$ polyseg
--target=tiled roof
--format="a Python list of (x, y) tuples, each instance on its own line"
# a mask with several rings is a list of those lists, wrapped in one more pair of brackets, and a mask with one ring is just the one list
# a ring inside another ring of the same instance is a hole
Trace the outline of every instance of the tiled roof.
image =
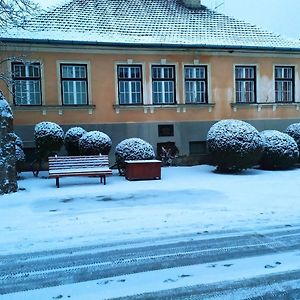
[(79, 43), (110, 43), (123, 45), (127, 44), (131, 45), (189, 47), (235, 48), (292, 49), (300, 52), (300, 42), (291, 40), (249, 24), (202, 7), (202, 9), (190, 9), (184, 6), (182, 0), (69, 0), (63, 5), (33, 18), (26, 23), (24, 30), (10, 30), (5, 33), (1, 34), (2, 38), (57, 41)]

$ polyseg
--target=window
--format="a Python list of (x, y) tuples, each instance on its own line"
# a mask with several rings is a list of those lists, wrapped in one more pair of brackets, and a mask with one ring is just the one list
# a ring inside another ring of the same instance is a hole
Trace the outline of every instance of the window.
[(118, 78), (118, 89), (119, 105), (129, 105), (134, 104), (132, 105), (142, 104), (143, 100), (142, 99), (142, 66), (138, 65), (127, 66), (123, 65), (119, 65), (117, 68)]
[(77, 65), (69, 64), (61, 64), (60, 68), (61, 76), (62, 103), (64, 105), (88, 105), (88, 92), (87, 69), (87, 65), (81, 64), (75, 64)]
[(13, 97), (15, 105), (41, 105), (41, 71), (39, 63), (19, 63), (15, 62), (17, 63), (12, 63), (12, 68), (13, 90)]
[(174, 136), (174, 125), (158, 125), (158, 135), (159, 137)]
[(294, 67), (280, 66), (276, 66), (275, 69), (275, 102), (293, 102), (294, 100), (294, 83), (295, 85), (294, 76)]
[(175, 104), (176, 101), (175, 96), (175, 67), (173, 66), (152, 66), (152, 92), (153, 104)]
[(252, 103), (256, 102), (256, 67), (254, 66), (236, 66), (235, 69), (235, 73), (236, 95), (236, 102), (239, 103)]
[(196, 103), (207, 103), (208, 101), (207, 84), (207, 67), (205, 66), (187, 66), (185, 67), (184, 67), (185, 89), (185, 103), (191, 104)]

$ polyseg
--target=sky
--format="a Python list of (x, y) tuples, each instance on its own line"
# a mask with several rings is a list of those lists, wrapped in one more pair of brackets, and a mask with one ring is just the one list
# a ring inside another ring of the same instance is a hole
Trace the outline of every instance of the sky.
[(300, 8), (300, 0), (202, 0), (204, 5), (206, 5), (210, 8), (213, 6), (217, 6), (224, 2), (218, 9), (219, 12), (241, 19), (268, 30), (282, 35), (288, 37), (296, 39), (300, 39), (300, 18), (299, 14)]
[[(270, 31), (295, 39), (300, 39), (300, 18), (299, 14), (300, 8), (300, 0), (202, 0), (203, 4), (210, 8), (220, 5), (218, 11), (242, 20), (246, 21)], [(36, 0), (44, 7), (49, 5), (54, 5), (65, 1), (67, 0), (53, 0), (49, 2), (48, 0)]]

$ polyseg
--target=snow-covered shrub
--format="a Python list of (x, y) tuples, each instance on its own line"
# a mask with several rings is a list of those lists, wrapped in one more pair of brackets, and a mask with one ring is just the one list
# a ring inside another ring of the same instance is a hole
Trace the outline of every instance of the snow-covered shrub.
[(149, 160), (154, 158), (155, 157), (155, 153), (153, 147), (147, 142), (139, 138), (130, 138), (122, 141), (116, 146), (115, 153), (116, 161), (120, 174), (121, 175), (125, 174), (124, 173), (125, 160)]
[(16, 161), (22, 163), (20, 162), (24, 162), (25, 160), (25, 154), (22, 148), (17, 145), (15, 145), (15, 149)]
[(25, 154), (23, 150), (24, 144), (23, 146), (23, 142), (19, 136), (14, 133), (13, 132), (13, 136), (15, 137), (15, 147), (16, 165), (16, 169), (18, 173), (20, 173), (22, 169), (22, 167), (25, 162)]
[(223, 120), (214, 124), (210, 129), (207, 136), (207, 147), (212, 159), (213, 164), (217, 166), (217, 170), (225, 172), (232, 171), (239, 171), (253, 166), (257, 164), (262, 154), (263, 148), (263, 141), (258, 131), (251, 125), (243, 121), (237, 120)]
[(72, 127), (74, 128), (70, 128), (66, 133), (64, 139), (64, 144), (67, 151), (68, 155), (80, 155), (79, 146), (79, 140), (86, 132), (87, 131), (80, 127)]
[(19, 136), (17, 134), (13, 133), (12, 133), (15, 138), (15, 145), (18, 146), (23, 149), (24, 147), (23, 142)]
[(298, 149), (300, 149), (300, 123), (296, 123), (289, 125), (285, 132), (287, 134), (293, 138), (297, 144), (298, 145)]
[(109, 152), (111, 148), (112, 142), (109, 136), (102, 132), (98, 131), (92, 131), (84, 134), (82, 136), (79, 140), (79, 149), (81, 154), (84, 155), (99, 155), (97, 154), (107, 155)]
[(297, 144), (293, 138), (287, 134), (280, 132), (276, 130), (264, 130), (261, 134), (264, 144), (264, 148), (263, 155), (260, 161), (261, 168), (266, 169), (287, 169), (293, 167), (298, 160), (299, 152)]
[(36, 125), (34, 131), (34, 137), (38, 156), (40, 160), (46, 160), (49, 155), (53, 155), (59, 151), (63, 144), (64, 138), (64, 133), (62, 129), (58, 124), (51, 122), (41, 122)]

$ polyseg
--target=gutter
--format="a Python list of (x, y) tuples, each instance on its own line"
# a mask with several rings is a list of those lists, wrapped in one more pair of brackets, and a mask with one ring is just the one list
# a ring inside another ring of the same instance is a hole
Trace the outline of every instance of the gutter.
[(105, 47), (124, 48), (132, 48), (171, 49), (183, 49), (181, 50), (190, 49), (222, 50), (230, 51), (241, 50), (259, 51), (280, 52), (296, 52), (300, 53), (300, 48), (292, 47), (281, 47), (259, 46), (253, 46), (231, 45), (220, 45), (198, 44), (183, 44), (143, 43), (134, 43), (112, 42), (81, 41), (69, 40), (61, 40), (39, 39), (12, 38), (11, 38), (0, 38), (0, 43), (32, 44), (63, 45), (86, 46), (100, 46)]

